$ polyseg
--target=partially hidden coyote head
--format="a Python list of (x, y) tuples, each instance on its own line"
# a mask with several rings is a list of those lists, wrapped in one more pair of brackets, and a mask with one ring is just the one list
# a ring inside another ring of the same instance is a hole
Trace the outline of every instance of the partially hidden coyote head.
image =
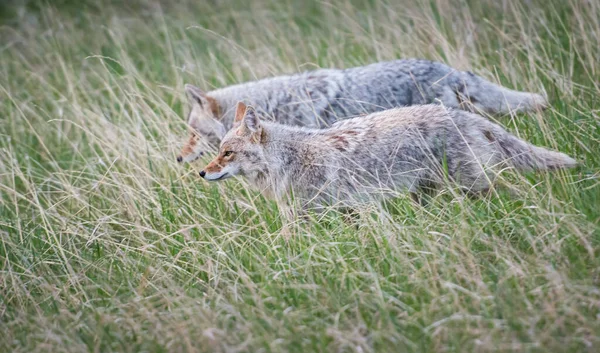
[(200, 176), (210, 181), (222, 180), (233, 176), (240, 175), (252, 176), (265, 171), (266, 164), (264, 161), (264, 132), (256, 112), (252, 107), (247, 106), (243, 103), (239, 102), (236, 108), (235, 120), (233, 128), (226, 134), (221, 143), (218, 156), (212, 161), (200, 172)]
[(190, 130), (190, 136), (187, 142), (182, 149), (180, 154), (177, 158), (177, 162), (190, 162), (194, 161), (203, 155), (205, 151), (216, 147), (224, 136), (226, 132), (224, 125), (218, 120), (219, 116), (219, 106), (217, 101), (213, 98), (207, 95), (201, 89), (189, 84), (185, 84), (185, 90), (191, 106), (188, 118), (188, 123)]

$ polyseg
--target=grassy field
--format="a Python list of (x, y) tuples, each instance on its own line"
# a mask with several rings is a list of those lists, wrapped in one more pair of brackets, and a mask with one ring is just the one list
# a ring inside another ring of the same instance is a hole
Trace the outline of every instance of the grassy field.
[[(62, 0), (51, 6), (42, 1), (13, 1), (0, 6), (0, 352), (595, 352), (600, 350), (600, 30), (600, 1), (506, 0), (350, 1), (321, 2), (281, 1), (132, 1), (127, 3)], [(192, 166), (179, 166), (174, 159), (186, 136), (184, 83), (193, 83), (207, 90), (247, 80), (322, 67), (348, 67), (409, 56), (438, 60), (512, 88), (547, 93), (552, 107), (543, 113), (498, 117), (499, 124), (531, 142), (563, 151), (584, 162), (581, 168), (566, 172), (527, 175), (505, 174), (516, 194), (500, 190), (488, 198), (466, 198), (445, 190), (433, 196), (428, 205), (419, 208), (407, 196), (362, 211), (354, 224), (334, 213), (321, 220), (293, 225), (291, 238), (284, 238), (276, 204), (261, 197), (240, 180), (209, 184), (196, 175), (210, 156)]]

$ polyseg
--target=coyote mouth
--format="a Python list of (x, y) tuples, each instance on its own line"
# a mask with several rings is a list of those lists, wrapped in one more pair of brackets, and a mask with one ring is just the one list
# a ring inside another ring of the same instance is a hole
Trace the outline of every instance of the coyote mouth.
[(224, 174), (215, 179), (210, 180), (212, 181), (218, 181), (223, 179), (229, 176), (229, 173), (224, 173)]

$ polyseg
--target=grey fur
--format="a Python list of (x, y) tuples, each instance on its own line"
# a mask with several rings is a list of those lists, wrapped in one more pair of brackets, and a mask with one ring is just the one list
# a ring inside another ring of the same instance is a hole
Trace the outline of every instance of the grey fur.
[[(280, 199), (291, 191), (303, 201), (320, 204), (340, 201), (349, 202), (365, 200), (377, 195), (403, 190), (415, 193), (426, 187), (440, 187), (446, 177), (455, 182), (466, 191), (477, 193), (488, 189), (502, 169), (510, 167), (520, 171), (531, 171), (573, 167), (577, 163), (567, 155), (531, 145), (477, 114), (430, 104), (388, 110), (363, 117), (341, 121), (326, 129), (314, 129), (282, 125), (264, 121), (257, 122), (254, 115), (248, 115), (239, 126), (228, 132), (221, 144), (220, 157), (227, 149), (236, 154), (231, 160), (218, 162), (219, 166), (202, 175), (209, 180), (219, 180), (229, 176), (245, 175), (254, 186), (269, 196)], [(250, 122), (255, 130), (249, 131), (245, 126)]]
[[(372, 64), (343, 70), (333, 69), (323, 69), (286, 76), (279, 76), (222, 88), (203, 94), (218, 102), (220, 114), (216, 117), (207, 110), (196, 109), (188, 118), (190, 123), (202, 137), (208, 132), (197, 127), (205, 124), (210, 131), (215, 124), (214, 117), (222, 124), (224, 130), (229, 130), (233, 124), (236, 102), (243, 101), (253, 106), (266, 118), (283, 124), (317, 128), (331, 126), (335, 121), (396, 107), (441, 102), (444, 106), (497, 114), (535, 110), (546, 107), (546, 99), (537, 94), (516, 91), (497, 85), (469, 72), (458, 71), (442, 63), (415, 59), (407, 59)], [(198, 88), (186, 84), (187, 94), (198, 95)], [(198, 102), (197, 98), (191, 100), (194, 105)]]
[(441, 63), (424, 60), (409, 59), (378, 63), (343, 70), (329, 69), (322, 69), (289, 76), (280, 76), (228, 87), (210, 92), (208, 95), (216, 99), (226, 112), (221, 120), (228, 130), (233, 120), (234, 108), (238, 101), (244, 101), (253, 106), (263, 115), (283, 124), (310, 127), (328, 126), (340, 119), (403, 106), (432, 103), (439, 99), (446, 107), (459, 107), (462, 102), (470, 101), (477, 107), (490, 114), (506, 113), (511, 109), (526, 111), (533, 109), (544, 102), (543, 97), (528, 93), (518, 92), (499, 86), (469, 72), (461, 72)]

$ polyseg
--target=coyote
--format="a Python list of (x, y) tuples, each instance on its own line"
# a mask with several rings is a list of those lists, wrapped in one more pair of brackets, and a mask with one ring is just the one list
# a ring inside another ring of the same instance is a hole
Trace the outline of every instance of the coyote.
[(417, 195), (421, 190), (442, 186), (445, 180), (451, 180), (470, 193), (481, 193), (489, 188), (500, 171), (509, 167), (522, 171), (545, 170), (574, 167), (577, 162), (565, 154), (529, 144), (506, 131), (500, 126), (477, 114), (433, 104), (398, 108), (374, 113), (367, 116), (340, 121), (325, 129), (318, 129), (283, 125), (259, 119), (259, 112), (241, 102), (237, 108), (234, 128), (226, 134), (221, 144), (218, 156), (200, 172), (200, 176), (209, 181), (221, 180), (238, 175), (244, 176), (268, 197), (283, 201), (290, 191), (297, 200), (316, 206), (331, 204), (339, 201), (352, 204), (397, 191), (407, 191)]
[(322, 69), (289, 76), (279, 76), (227, 87), (205, 93), (198, 88), (188, 84), (184, 87), (192, 106), (187, 121), (193, 133), (177, 158), (178, 162), (191, 162), (200, 157), (206, 149), (215, 148), (233, 123), (235, 107), (238, 101), (243, 101), (255, 107), (264, 117), (283, 124), (319, 128), (330, 126), (335, 121), (396, 107), (439, 102), (445, 106), (492, 114), (529, 111), (544, 108), (547, 104), (545, 98), (537, 94), (515, 91), (492, 83), (472, 73), (459, 71), (441, 63), (414, 59), (378, 63), (343, 70), (333, 69)]

